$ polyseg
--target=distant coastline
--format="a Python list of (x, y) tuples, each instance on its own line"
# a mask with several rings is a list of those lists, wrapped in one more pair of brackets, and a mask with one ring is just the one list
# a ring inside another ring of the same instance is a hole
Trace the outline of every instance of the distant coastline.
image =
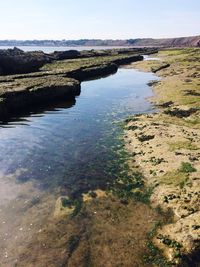
[(69, 40), (0, 40), (0, 46), (32, 46), (61, 47), (78, 47), (83, 46), (87, 47), (98, 46), (126, 46), (128, 47), (133, 46), (142, 47), (147, 46), (152, 47), (150, 46), (159, 47), (200, 47), (200, 35), (198, 36), (187, 37), (171, 38), (155, 39), (151, 38), (133, 39), (120, 40), (116, 40), (108, 39), (110, 40), (92, 39)]

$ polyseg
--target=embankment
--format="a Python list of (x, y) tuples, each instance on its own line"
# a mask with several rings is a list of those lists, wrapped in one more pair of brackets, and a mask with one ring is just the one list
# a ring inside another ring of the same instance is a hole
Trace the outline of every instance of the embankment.
[(156, 104), (159, 110), (156, 114), (143, 115), (130, 117), (127, 121), (125, 128), (125, 134), (126, 148), (133, 155), (132, 160), (141, 170), (145, 178), (145, 182), (147, 187), (153, 188), (151, 199), (151, 205), (165, 211), (171, 210), (173, 214), (172, 223), (158, 227), (153, 239), (154, 245), (163, 251), (163, 254), (169, 262), (170, 266), (194, 266), (200, 260), (197, 255), (199, 255), (200, 237), (200, 130), (200, 107), (199, 68), (198, 64), (200, 57), (200, 49), (184, 49), (182, 50), (165, 50), (158, 53), (159, 61), (145, 61), (133, 64), (130, 67), (148, 71), (158, 70), (155, 73), (160, 76), (162, 80), (151, 83), (155, 94), (151, 101)]

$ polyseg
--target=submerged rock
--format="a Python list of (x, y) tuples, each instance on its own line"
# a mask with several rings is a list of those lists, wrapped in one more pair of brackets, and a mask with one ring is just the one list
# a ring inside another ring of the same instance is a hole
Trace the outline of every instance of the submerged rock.
[(72, 204), (68, 196), (62, 196), (58, 198), (55, 205), (54, 216), (55, 217), (59, 217), (72, 215), (75, 209), (75, 205)]

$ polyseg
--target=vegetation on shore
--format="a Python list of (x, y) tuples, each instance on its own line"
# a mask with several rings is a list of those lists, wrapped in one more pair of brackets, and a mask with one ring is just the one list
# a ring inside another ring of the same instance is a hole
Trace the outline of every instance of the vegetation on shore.
[(200, 185), (200, 149), (199, 145), (200, 139), (200, 102), (199, 71), (200, 49), (168, 49), (159, 51), (157, 56), (160, 60), (145, 61), (140, 63), (133, 63), (132, 67), (147, 71), (152, 71), (156, 70), (156, 75), (162, 77), (150, 83), (155, 93), (151, 100), (158, 108), (158, 113), (147, 115), (134, 116), (128, 120), (125, 129), (125, 133), (126, 147), (129, 153), (134, 153), (133, 161), (139, 166), (144, 177), (144, 181), (147, 186), (155, 186), (151, 198), (151, 206), (158, 207), (165, 211), (170, 209), (173, 213), (173, 222), (159, 227), (153, 239), (153, 245), (162, 250), (164, 255), (171, 265), (175, 265), (186, 264), (183, 266), (191, 266), (195, 261), (200, 262), (196, 257), (200, 244), (200, 213), (199, 209)]

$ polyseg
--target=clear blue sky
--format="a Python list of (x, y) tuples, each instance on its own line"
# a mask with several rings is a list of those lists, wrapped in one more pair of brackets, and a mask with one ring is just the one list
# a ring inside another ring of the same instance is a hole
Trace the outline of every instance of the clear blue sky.
[(167, 37), (200, 35), (200, 0), (0, 0), (0, 39), (78, 39), (85, 38), (118, 39), (148, 37)]

